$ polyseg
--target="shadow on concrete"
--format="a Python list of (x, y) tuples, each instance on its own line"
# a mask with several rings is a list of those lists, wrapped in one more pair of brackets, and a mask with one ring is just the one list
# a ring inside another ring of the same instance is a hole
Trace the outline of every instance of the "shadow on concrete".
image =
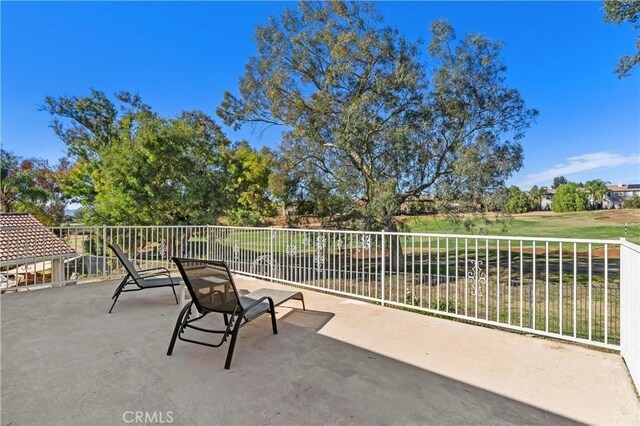
[(331, 312), (293, 310), (280, 313), (278, 336), (271, 333), (269, 317), (264, 316), (241, 330), (231, 371), (223, 370), (227, 346), (217, 349), (179, 342), (170, 358), (165, 355), (179, 307), (171, 303), (173, 296), (159, 290), (127, 294), (113, 314), (106, 313), (113, 285), (95, 284), (2, 296), (1, 316), (2, 425), (36, 424), (127, 424), (129, 411), (149, 413), (177, 425), (222, 424), (295, 424), (567, 424), (573, 421), (516, 401), (325, 336), (318, 332), (334, 317)]

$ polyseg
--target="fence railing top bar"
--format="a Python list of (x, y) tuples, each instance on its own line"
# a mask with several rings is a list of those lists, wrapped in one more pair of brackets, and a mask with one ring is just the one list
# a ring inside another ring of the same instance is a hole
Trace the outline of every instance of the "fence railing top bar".
[(630, 242), (623, 238), (622, 238), (620, 242), (621, 245), (625, 247), (633, 250), (637, 252), (638, 253), (640, 253), (640, 245)]
[[(625, 246), (640, 252), (640, 246), (622, 239), (585, 239), (519, 236), (473, 235), (442, 233), (421, 233), (399, 232), (344, 230), (314, 229), (275, 227), (248, 227), (213, 225), (151, 225), (141, 226), (129, 225), (123, 226), (101, 225), (92, 225), (90, 226), (65, 226), (49, 227), (50, 230), (69, 230), (76, 231), (94, 229), (131, 229), (173, 229), (177, 228), (190, 229), (223, 229), (243, 231), (269, 231), (319, 233), (350, 234), (361, 234), (411, 237), (418, 238), (453, 238), (471, 240), (483, 240), (529, 242), (551, 242), (556, 243), (614, 245), (624, 244)], [(20, 226), (16, 227), (2, 227), (1, 230), (27, 230), (35, 228), (31, 226)]]
[(214, 225), (207, 225), (208, 228), (221, 229), (242, 230), (246, 231), (250, 230), (259, 231), (282, 230), (286, 229), (289, 230), (303, 230), (301, 229), (289, 228), (267, 227), (250, 227), (236, 226)]
[(417, 237), (418, 236), (436, 238), (447, 238), (470, 239), (489, 240), (512, 241), (535, 242), (555, 242), (559, 243), (598, 244), (606, 244), (615, 245), (620, 244), (621, 241), (617, 239), (582, 239), (564, 238), (542, 237), (512, 236), (478, 235), (452, 234), (426, 233), (397, 233), (385, 232), (386, 235), (411, 236)]
[[(107, 228), (105, 229), (116, 228), (120, 229), (124, 228), (131, 229), (147, 228), (151, 228), (155, 229), (160, 228), (205, 228), (211, 225), (72, 225), (70, 226), (60, 226), (48, 227), (51, 229), (100, 229)], [(24, 228), (30, 228), (28, 227), (21, 227)]]
[(588, 244), (608, 244), (615, 245), (620, 244), (621, 240), (613, 239), (583, 239), (563, 238), (541, 237), (513, 236), (476, 235), (438, 233), (415, 233), (403, 232), (369, 231), (339, 230), (317, 229), (288, 228), (280, 227), (242, 227), (212, 226), (213, 228), (245, 230), (281, 231), (294, 232), (329, 233), (352, 234), (362, 234), (396, 236), (419, 237), (444, 238), (472, 239), (489, 240), (544, 242), (548, 242)]

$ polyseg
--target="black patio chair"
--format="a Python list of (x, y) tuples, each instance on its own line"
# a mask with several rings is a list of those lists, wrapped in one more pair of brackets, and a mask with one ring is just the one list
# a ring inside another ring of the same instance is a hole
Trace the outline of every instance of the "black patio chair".
[[(167, 353), (171, 357), (177, 339), (210, 347), (220, 347), (231, 336), (229, 347), (224, 368), (229, 370), (231, 363), (239, 328), (266, 313), (270, 313), (273, 333), (277, 335), (277, 327), (275, 313), (275, 307), (291, 299), (302, 301), (302, 308), (306, 310), (302, 293), (297, 291), (287, 291), (263, 288), (253, 292), (238, 291), (231, 274), (225, 262), (221, 261), (173, 258), (179, 270), (191, 297), (191, 301), (185, 305), (178, 317)], [(211, 313), (223, 314), (225, 329), (206, 329), (192, 324)], [(188, 328), (208, 333), (222, 334), (221, 340), (217, 343), (211, 343), (185, 338), (181, 335)], [(190, 319), (193, 306), (199, 315), (195, 319)]]
[[(127, 272), (126, 275), (115, 291), (112, 297), (114, 300), (109, 312), (110, 314), (121, 293), (135, 291), (145, 290), (150, 288), (171, 287), (177, 305), (178, 299), (175, 290), (175, 286), (180, 285), (182, 280), (172, 278), (168, 269), (163, 267), (159, 267), (141, 270), (137, 269), (125, 255), (120, 247), (116, 244), (112, 244), (107, 245), (115, 254)], [(126, 286), (135, 284), (136, 288), (125, 289)]]

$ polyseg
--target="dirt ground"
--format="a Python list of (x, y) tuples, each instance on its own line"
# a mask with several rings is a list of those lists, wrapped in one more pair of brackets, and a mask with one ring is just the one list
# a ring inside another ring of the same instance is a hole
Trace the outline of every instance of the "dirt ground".
[[(635, 223), (640, 222), (640, 209), (635, 210), (625, 209), (621, 209), (617, 210), (600, 210), (583, 212), (584, 215), (590, 219), (599, 220), (615, 223)], [(517, 218), (534, 217), (552, 217), (559, 214), (551, 211), (543, 211), (541, 212), (530, 212), (513, 216)]]

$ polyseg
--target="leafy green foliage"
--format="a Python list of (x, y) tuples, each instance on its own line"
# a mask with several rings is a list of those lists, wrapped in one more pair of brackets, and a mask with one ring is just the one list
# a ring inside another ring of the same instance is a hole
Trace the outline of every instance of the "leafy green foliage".
[(535, 184), (529, 191), (529, 196), (532, 207), (533, 210), (540, 211), (542, 207), (542, 198), (548, 193), (548, 188), (544, 186), (539, 187)]
[(636, 195), (625, 200), (624, 203), (624, 208), (640, 208), (640, 197)]
[(273, 214), (273, 207), (268, 192), (273, 158), (271, 153), (266, 147), (259, 151), (252, 149), (247, 142), (241, 142), (232, 149), (225, 152), (223, 156), (225, 168), (228, 179), (225, 189), (226, 196), (231, 200), (226, 209), (227, 216), (231, 224), (250, 226), (259, 224), (261, 217)]
[[(640, 0), (604, 0), (604, 10), (605, 14), (604, 21), (617, 25), (627, 22), (631, 23), (634, 29), (639, 29), (640, 25), (639, 21), (640, 15)], [(640, 63), (640, 37), (639, 35), (636, 44), (636, 52), (632, 55), (625, 55), (621, 57), (615, 71), (618, 75), (620, 79), (629, 76), (633, 67)]]
[(531, 201), (529, 197), (522, 191), (516, 186), (511, 186), (508, 191), (508, 197), (507, 202), (505, 206), (505, 210), (509, 213), (523, 213), (527, 212), (531, 210)]
[(600, 208), (602, 205), (604, 195), (609, 191), (604, 181), (597, 179), (593, 180), (587, 181), (584, 185), (585, 190), (589, 196), (589, 202), (593, 208)]
[(163, 224), (212, 223), (221, 213), (227, 200), (223, 191), (226, 177), (220, 152), (228, 147), (229, 142), (216, 124), (206, 114), (196, 111), (183, 113), (175, 118), (164, 118), (155, 113), (138, 97), (125, 92), (116, 94), (117, 106), (101, 92), (93, 90), (89, 97), (47, 97), (43, 109), (55, 116), (51, 126), (65, 144), (75, 163), (61, 181), (62, 186), (74, 200), (82, 204), (86, 223), (140, 225)]
[(564, 176), (554, 177), (553, 182), (551, 188), (554, 189), (558, 189), (560, 186), (561, 185), (568, 183), (568, 181)]
[(579, 189), (577, 184), (573, 183), (567, 183), (559, 186), (553, 197), (552, 208), (553, 212), (561, 212), (582, 211), (587, 209), (587, 199), (583, 191)]
[(437, 191), (441, 201), (454, 200), (445, 204), (463, 211), (483, 208), (485, 194), (501, 188), (509, 175), (522, 166), (522, 150), (519, 141), (537, 113), (527, 108), (517, 90), (506, 87), (504, 75), (506, 68), (500, 59), (500, 44), (471, 33), (458, 42), (451, 26), (444, 21), (437, 21), (431, 26), (430, 65), (437, 66), (430, 76), (421, 55), (421, 43), (409, 41), (395, 29), (383, 25), (372, 3), (337, 2), (301, 2), (296, 10), (288, 10), (256, 30), (257, 54), (249, 59), (237, 96), (227, 92), (217, 112), (226, 124), (240, 127), (247, 124), (261, 126), (283, 125), (286, 129), (281, 148), (284, 166), (270, 182), (284, 204), (298, 198), (297, 203), (331, 220), (371, 229), (398, 229), (393, 216), (404, 201)]
[(55, 169), (51, 168), (46, 160), (32, 158), (28, 159), (23, 159), (9, 152), (0, 149), (0, 212), (30, 212), (40, 221), (46, 225), (57, 225), (63, 221), (66, 201), (57, 182), (59, 176), (65, 173), (69, 165), (67, 161), (62, 159)]

